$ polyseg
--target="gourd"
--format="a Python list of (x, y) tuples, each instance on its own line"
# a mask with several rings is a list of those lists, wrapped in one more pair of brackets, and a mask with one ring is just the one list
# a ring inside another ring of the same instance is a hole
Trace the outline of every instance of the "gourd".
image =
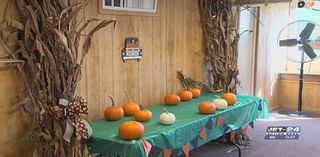
[(192, 92), (188, 91), (188, 90), (185, 84), (183, 82), (184, 88), (184, 90), (180, 91), (178, 94), (179, 98), (180, 96), (181, 101), (188, 101), (192, 99), (193, 97)]
[(171, 106), (178, 105), (180, 102), (180, 97), (178, 95), (174, 94), (173, 93), (174, 89), (174, 85), (172, 89), (172, 94), (169, 94), (164, 97), (164, 101), (166, 105)]
[(200, 96), (201, 94), (201, 90), (198, 88), (192, 88), (188, 90), (192, 93), (194, 99), (195, 98), (196, 98)]
[(170, 125), (174, 123), (176, 119), (174, 114), (169, 112), (166, 108), (162, 108), (166, 111), (160, 114), (160, 123), (166, 125)]
[(140, 139), (144, 134), (144, 127), (142, 123), (135, 121), (127, 121), (120, 124), (120, 125), (118, 129), (118, 136), (123, 139), (128, 140)]
[(140, 109), (139, 105), (133, 102), (131, 98), (126, 91), (124, 91), (125, 95), (126, 95), (129, 102), (130, 103), (127, 103), (122, 106), (124, 111), (124, 114), (127, 116), (133, 116), (136, 111), (140, 110)]
[(115, 106), (114, 100), (112, 96), (109, 96), (110, 100), (111, 98), (112, 104), (112, 105), (106, 108), (104, 112), (104, 115), (105, 119), (112, 121), (120, 120), (124, 115), (124, 111), (123, 111), (122, 107), (118, 106)]
[(218, 99), (213, 100), (213, 102), (216, 106), (216, 109), (222, 110), (220, 109), (226, 109), (228, 106), (228, 102), (226, 100), (219, 97), (216, 98)]
[(152, 119), (152, 112), (149, 110), (145, 109), (141, 106), (140, 105), (140, 110), (136, 111), (134, 114), (135, 120), (140, 122), (144, 122), (149, 121)]
[(201, 102), (198, 107), (200, 113), (203, 114), (210, 114), (215, 112), (216, 111), (216, 107), (214, 103), (212, 102)]
[(228, 105), (234, 105), (235, 104), (237, 100), (236, 99), (236, 95), (232, 93), (228, 92), (223, 94), (223, 99), (225, 99), (227, 101)]

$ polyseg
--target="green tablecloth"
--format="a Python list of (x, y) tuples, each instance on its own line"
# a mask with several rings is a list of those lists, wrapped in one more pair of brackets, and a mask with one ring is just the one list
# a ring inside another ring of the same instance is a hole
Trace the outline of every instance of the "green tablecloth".
[[(160, 149), (177, 149), (182, 147), (197, 137), (201, 129), (210, 125), (206, 130), (206, 140), (200, 139), (199, 138), (197, 146), (199, 146), (207, 142), (217, 138), (230, 131), (238, 129), (247, 124), (256, 120), (256, 118), (268, 118), (268, 108), (265, 99), (251, 96), (237, 96), (237, 105), (231, 106), (224, 110), (219, 110), (215, 113), (210, 115), (203, 115), (198, 113), (198, 103), (205, 101), (211, 101), (216, 98), (214, 93), (203, 93), (201, 97), (187, 102), (182, 102), (176, 106), (165, 106), (169, 111), (175, 114), (176, 118), (176, 122), (172, 125), (161, 125), (159, 122), (159, 117), (163, 110), (163, 104), (154, 105), (149, 107), (153, 114), (152, 120), (148, 122), (144, 122), (145, 132), (143, 139), (149, 141), (152, 145)], [(89, 153), (108, 153), (131, 157), (145, 157), (144, 149), (139, 140), (126, 141), (121, 139), (117, 136), (118, 132), (118, 127), (122, 122), (133, 119), (133, 117), (124, 117), (122, 120), (113, 122), (104, 120), (103, 119), (90, 122), (90, 124), (93, 130), (93, 134), (88, 143)], [(224, 125), (216, 126), (216, 121), (219, 115), (222, 117)], [(193, 149), (192, 145), (189, 149)]]

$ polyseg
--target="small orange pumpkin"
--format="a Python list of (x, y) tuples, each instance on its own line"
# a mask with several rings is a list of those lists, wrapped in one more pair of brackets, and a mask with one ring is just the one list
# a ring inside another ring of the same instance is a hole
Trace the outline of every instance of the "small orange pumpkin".
[(124, 111), (124, 114), (127, 116), (133, 116), (136, 111), (140, 110), (140, 109), (139, 105), (133, 102), (131, 98), (125, 90), (124, 92), (130, 102), (125, 104), (122, 106)]
[(193, 98), (196, 98), (200, 96), (201, 94), (201, 90), (198, 88), (192, 88), (188, 90), (191, 92), (192, 92)]
[(198, 107), (199, 108), (199, 112), (202, 114), (210, 114), (215, 112), (216, 111), (216, 107), (214, 103), (210, 102), (201, 102)]
[(179, 93), (178, 95), (182, 101), (187, 101), (191, 100), (193, 96), (192, 94), (193, 93), (187, 90), (184, 90), (180, 92)]
[(228, 92), (226, 93), (224, 93), (223, 98), (224, 99), (227, 101), (228, 105), (234, 105), (236, 102), (236, 95), (232, 93)]
[(109, 96), (110, 100), (111, 98), (112, 104), (112, 105), (106, 108), (104, 112), (104, 115), (105, 119), (112, 121), (120, 120), (124, 115), (124, 111), (123, 111), (122, 107), (118, 106), (115, 106), (114, 100), (112, 96)]
[(180, 102), (180, 97), (178, 95), (174, 94), (168, 94), (170, 95), (166, 95), (164, 99), (164, 101), (166, 105), (171, 106), (178, 105)]
[(120, 138), (127, 140), (132, 140), (141, 138), (144, 134), (144, 127), (142, 123), (135, 121), (128, 121), (121, 123), (118, 129), (118, 134)]
[(140, 105), (141, 110), (136, 111), (134, 114), (135, 120), (140, 122), (144, 122), (149, 121), (152, 119), (152, 112), (149, 110), (145, 109), (141, 106)]

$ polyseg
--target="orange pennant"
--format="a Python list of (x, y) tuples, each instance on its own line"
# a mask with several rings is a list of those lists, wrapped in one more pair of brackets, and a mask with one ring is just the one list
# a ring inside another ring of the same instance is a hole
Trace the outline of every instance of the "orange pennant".
[(184, 152), (185, 157), (189, 157), (189, 152), (190, 144), (189, 143), (187, 144), (182, 147), (183, 154)]
[(216, 125), (218, 127), (223, 123), (223, 119), (222, 116), (218, 116), (217, 118)]
[(144, 149), (146, 156), (148, 156), (151, 150), (152, 146), (153, 145), (149, 144), (151, 143), (146, 140), (143, 139), (140, 141)]
[(234, 140), (235, 138), (236, 132), (235, 131), (231, 131), (230, 136), (231, 140)]
[(166, 157), (170, 157), (171, 155), (172, 150), (170, 149), (165, 149), (163, 152), (163, 156)]
[(202, 128), (199, 134), (199, 137), (204, 140), (205, 140), (206, 136), (206, 129), (204, 128)]

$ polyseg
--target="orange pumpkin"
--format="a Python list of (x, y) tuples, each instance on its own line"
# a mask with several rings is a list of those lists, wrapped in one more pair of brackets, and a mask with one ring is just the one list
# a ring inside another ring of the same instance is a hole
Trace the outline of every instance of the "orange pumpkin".
[(152, 112), (150, 110), (144, 109), (141, 107), (140, 106), (141, 110), (136, 111), (134, 115), (136, 121), (144, 122), (149, 121), (152, 119)]
[(112, 105), (106, 108), (104, 112), (104, 115), (105, 119), (112, 121), (120, 120), (124, 115), (124, 112), (122, 108), (123, 107), (117, 106), (116, 107), (112, 96), (109, 96), (110, 100), (111, 98), (112, 104)]
[(142, 123), (135, 121), (127, 121), (120, 124), (120, 125), (118, 129), (118, 133), (119, 137), (123, 139), (128, 140), (138, 139), (142, 137), (144, 133), (144, 127)]
[(202, 114), (210, 114), (215, 112), (216, 111), (216, 107), (214, 103), (210, 102), (201, 102), (198, 107), (199, 108), (199, 112)]
[(124, 104), (123, 106), (124, 114), (127, 116), (133, 116), (136, 111), (140, 110), (140, 108), (138, 104), (134, 103), (129, 95), (126, 91), (124, 91), (125, 95), (126, 95), (129, 102), (129, 103)]
[(192, 88), (188, 90), (191, 92), (192, 92), (193, 98), (196, 98), (200, 96), (201, 94), (201, 90), (198, 88)]
[(187, 90), (184, 90), (180, 92), (179, 93), (178, 95), (182, 101), (187, 101), (191, 100), (193, 96), (192, 94), (193, 93)]
[(124, 114), (127, 116), (133, 116), (135, 112), (139, 111), (140, 109), (139, 105), (135, 104), (137, 103), (129, 102), (131, 103), (128, 103), (124, 105), (123, 106)]
[(173, 106), (179, 104), (180, 102), (180, 97), (178, 95), (174, 94), (168, 94), (170, 95), (166, 95), (164, 99), (165, 104), (169, 106)]
[(229, 93), (224, 93), (223, 98), (224, 99), (227, 101), (228, 105), (234, 105), (236, 102), (236, 95), (232, 93), (227, 92)]

